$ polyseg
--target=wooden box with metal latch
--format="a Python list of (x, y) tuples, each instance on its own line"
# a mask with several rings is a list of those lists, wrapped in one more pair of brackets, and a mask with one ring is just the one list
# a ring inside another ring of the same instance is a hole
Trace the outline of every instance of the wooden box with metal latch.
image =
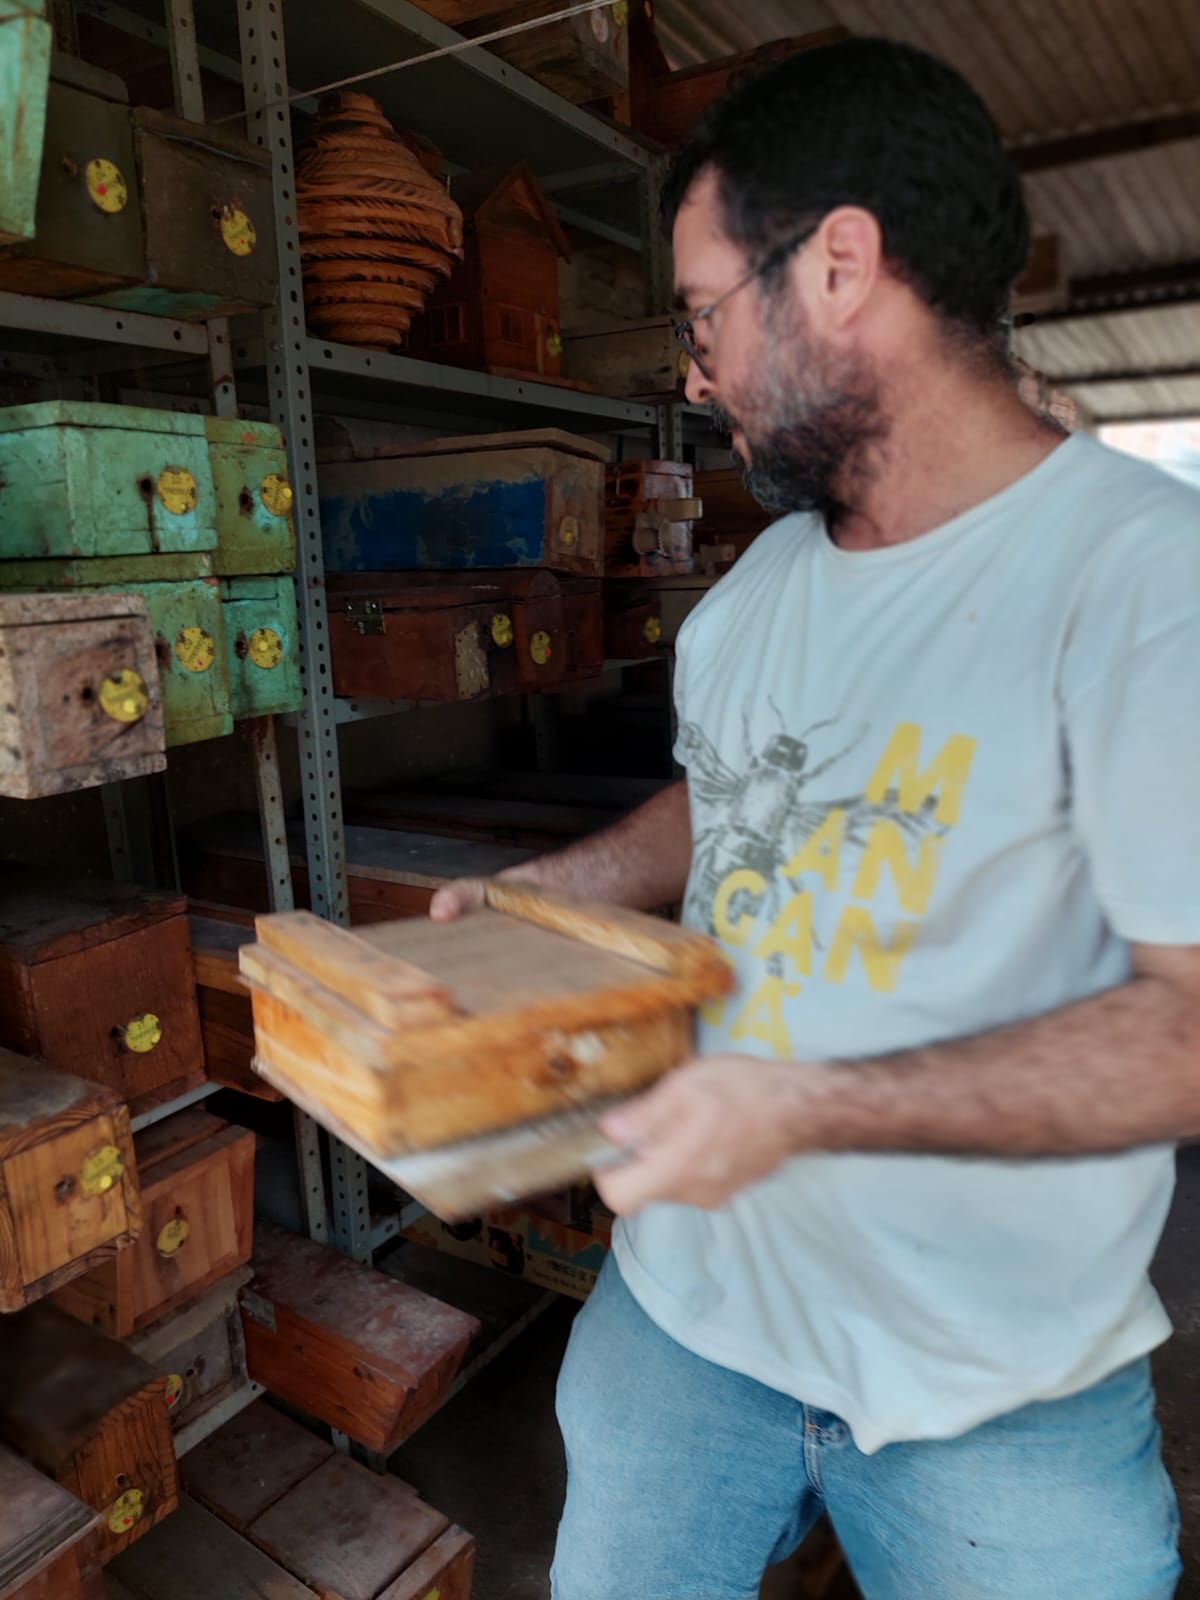
[(288, 476), (286, 455), (279, 429), (267, 424), (236, 419), (206, 417), (203, 424), (208, 438), (216, 498), (217, 547), (213, 569), (220, 578), (289, 573), (295, 569), (296, 548), (292, 512), (294, 495)]
[(0, 1526), (0, 1595), (5, 1600), (105, 1600), (97, 1559), (97, 1535), (102, 1516), (5, 1446), (0, 1446), (0, 1503), (5, 1511)]
[(370, 459), (321, 466), (321, 516), (327, 568), (332, 572), (537, 567), (598, 577), (603, 571), (603, 515), (605, 447), (557, 430), (452, 438), (389, 450)]
[(217, 127), (201, 127), (162, 111), (138, 107), (131, 115), (145, 243), (145, 263), (136, 285), (95, 297), (100, 304), (190, 320), (254, 310), (275, 303), (277, 279), (270, 154)]
[(0, 1438), (103, 1517), (98, 1536), (98, 1557), (103, 1564), (140, 1537), (178, 1505), (176, 1459), (165, 1400), (165, 1379), (120, 1343), (81, 1323), (48, 1300), (0, 1320)]
[(243, 577), (220, 580), (230, 691), (231, 712), (235, 721), (299, 710), (302, 700), (298, 645), (298, 624), (295, 583), (290, 576)]
[(250, 1376), (274, 1394), (374, 1450), (390, 1453), (431, 1415), (445, 1397), (480, 1326), (474, 1317), (409, 1285), (304, 1237), (260, 1221), (254, 1229), (253, 1280), (240, 1294)]
[(634, 1090), (684, 1061), (692, 1045), (692, 1008), (728, 992), (732, 974), (710, 939), (656, 918), (613, 907), (577, 903), (520, 884), (489, 880), (486, 907), (447, 925), (401, 921), (352, 932), (300, 911), (257, 918), (258, 943), (241, 948), (239, 960), (253, 997), (258, 1071), (284, 1093), (363, 1149), (384, 1157), (446, 1144)]
[(606, 586), (604, 606), (604, 629), (606, 654), (609, 660), (645, 660), (670, 653), (664, 638), (661, 597), (644, 586), (633, 583), (615, 583)]
[(693, 569), (693, 527), (703, 510), (701, 501), (693, 495), (693, 469), (685, 464), (666, 461), (612, 462), (607, 469), (605, 519), (606, 571), (610, 577), (649, 577), (690, 573)]
[(0, 1047), (0, 1312), (11, 1312), (31, 1303), (130, 1244), (140, 1232), (141, 1213), (128, 1110), (112, 1090), (53, 1069)]
[(120, 1338), (143, 1329), (177, 1307), (194, 1300), (250, 1258), (253, 1221), (254, 1134), (195, 1108), (177, 1113), (135, 1135), (135, 1149), (142, 1193), (143, 1229), (139, 1242), (95, 1271), (76, 1279), (55, 1294), (59, 1303), (82, 1319)]
[(44, 874), (6, 868), (0, 892), (0, 1045), (111, 1087), (137, 1114), (204, 1082), (203, 1061), (190, 956), (186, 901), (181, 896), (107, 882), (55, 882)]
[(126, 1346), (166, 1379), (165, 1400), (180, 1454), (197, 1432), (197, 1424), (231, 1396), (245, 1392), (249, 1384), (238, 1294), (253, 1275), (246, 1265), (223, 1278), (197, 1302), (179, 1308), (126, 1340)]
[(534, 692), (559, 686), (567, 669), (562, 587), (551, 571), (454, 573), (389, 573), (331, 576), (328, 583), (328, 620), (334, 691), (339, 695), (439, 702), (479, 699), (513, 691)]
[(25, 240), (33, 236), (45, 124), (52, 30), (45, 14), (45, 0), (0, 0), (0, 243)]
[(161, 771), (165, 768), (163, 717), (153, 633), (144, 602), (134, 596), (0, 595), (0, 796), (35, 798)]
[(195, 415), (91, 402), (55, 400), (0, 410), (0, 554), (5, 560), (86, 557), (91, 558), (212, 551), (217, 546), (216, 499), (203, 420)]
[(0, 290), (54, 297), (77, 297), (140, 281), (144, 272), (144, 240), (129, 106), (54, 81), (49, 85), (33, 238), (0, 250)]
[(563, 368), (565, 376), (588, 383), (599, 392), (610, 396), (662, 403), (683, 401), (690, 360), (676, 338), (671, 317), (657, 317), (617, 323), (568, 335), (564, 337)]

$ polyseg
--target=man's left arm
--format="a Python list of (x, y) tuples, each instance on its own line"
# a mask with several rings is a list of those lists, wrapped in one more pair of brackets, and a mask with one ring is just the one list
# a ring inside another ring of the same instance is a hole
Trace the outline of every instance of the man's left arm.
[(629, 1213), (657, 1200), (715, 1207), (795, 1154), (812, 1151), (918, 1152), (1019, 1158), (1097, 1153), (1200, 1136), (1200, 946), (1134, 944), (1131, 981), (1042, 1016), (969, 1037), (851, 1063), (766, 1061), (733, 1055), (710, 1056), (666, 1077), (648, 1094), (609, 1115), (605, 1128), (615, 1141), (640, 1153), (596, 1179), (602, 1196), (615, 1212)]

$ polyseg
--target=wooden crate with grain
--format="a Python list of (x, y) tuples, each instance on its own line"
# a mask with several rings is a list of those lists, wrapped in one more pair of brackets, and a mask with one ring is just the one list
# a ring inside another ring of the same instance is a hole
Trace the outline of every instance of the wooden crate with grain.
[(0, 1522), (0, 1596), (5, 1600), (102, 1600), (103, 1592), (98, 1585), (97, 1536), (101, 1515), (6, 1447), (0, 1446), (0, 1504), (5, 1510)]

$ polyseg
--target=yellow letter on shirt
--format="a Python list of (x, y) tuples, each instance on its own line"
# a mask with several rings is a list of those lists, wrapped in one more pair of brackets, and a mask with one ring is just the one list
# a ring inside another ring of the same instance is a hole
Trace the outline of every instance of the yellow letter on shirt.
[(745, 912), (734, 923), (729, 920), (729, 908), (734, 895), (740, 890), (748, 890), (754, 894), (761, 894), (766, 886), (766, 881), (761, 874), (751, 869), (737, 869), (726, 876), (716, 892), (713, 908), (713, 926), (719, 938), (730, 945), (737, 946), (745, 944), (753, 928), (757, 912)]
[(841, 808), (834, 808), (783, 869), (787, 877), (796, 878), (808, 870), (820, 875), (826, 888), (832, 891), (837, 889), (840, 869), (840, 855), (846, 820), (846, 811)]
[(791, 1054), (790, 1039), (783, 1013), (783, 1001), (800, 993), (800, 983), (786, 983), (778, 977), (768, 977), (749, 999), (731, 1028), (730, 1037), (733, 1042), (749, 1037), (769, 1044), (777, 1059), (787, 1059)]
[(782, 909), (770, 928), (753, 952), (755, 959), (764, 960), (777, 953), (787, 954), (798, 972), (808, 975), (812, 969), (813, 931), (813, 902), (811, 893), (807, 891), (792, 897)]
[(938, 820), (949, 827), (959, 820), (963, 791), (971, 770), (977, 744), (975, 739), (959, 734), (952, 735), (924, 771), (919, 768), (921, 729), (916, 723), (901, 723), (896, 726), (886, 749), (865, 790), (866, 799), (876, 804), (884, 804), (890, 791), (897, 791), (900, 809), (918, 813), (936, 789), (941, 789), (934, 812)]
[(935, 835), (926, 835), (920, 841), (916, 863), (909, 860), (904, 833), (897, 822), (885, 819), (876, 824), (869, 835), (852, 890), (855, 899), (869, 900), (876, 894), (884, 866), (890, 866), (901, 908), (910, 915), (922, 916), (927, 910), (936, 879), (942, 839)]
[(870, 986), (876, 991), (891, 992), (896, 988), (901, 963), (913, 943), (918, 925), (914, 922), (900, 922), (896, 926), (892, 941), (889, 945), (882, 944), (871, 914), (865, 907), (850, 905), (844, 910), (837, 927), (824, 974), (825, 981), (840, 985), (845, 979), (853, 953), (856, 949), (860, 952)]

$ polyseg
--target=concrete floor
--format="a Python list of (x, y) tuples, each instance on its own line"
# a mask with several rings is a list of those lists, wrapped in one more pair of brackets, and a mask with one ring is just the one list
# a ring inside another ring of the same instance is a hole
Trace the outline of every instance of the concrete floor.
[[(477, 1535), (478, 1559), (473, 1600), (547, 1600), (548, 1573), (565, 1476), (562, 1450), (552, 1412), (555, 1378), (575, 1308), (563, 1300), (402, 1449), (395, 1468), (433, 1504)], [(1200, 1147), (1181, 1154), (1176, 1199), (1155, 1267), (1155, 1278), (1178, 1331), (1155, 1362), (1167, 1457), (1179, 1494), (1184, 1525), (1183, 1546), (1186, 1574), (1176, 1600), (1200, 1600), (1200, 1190)], [(782, 1600), (788, 1589), (778, 1578), (770, 1590)]]

